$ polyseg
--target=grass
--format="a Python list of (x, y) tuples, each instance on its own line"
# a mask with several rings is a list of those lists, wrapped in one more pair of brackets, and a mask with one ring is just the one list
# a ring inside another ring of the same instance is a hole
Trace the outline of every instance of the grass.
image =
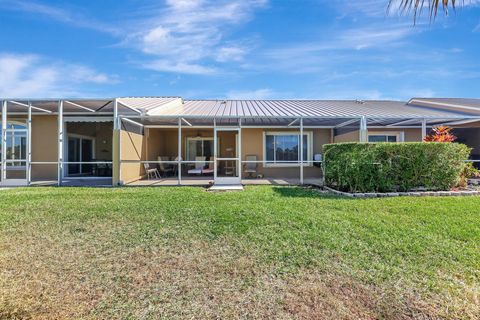
[(364, 199), (340, 198), (297, 187), (252, 187), (240, 193), (209, 193), (200, 188), (131, 188), (109, 189), (69, 188), (29, 188), (0, 191), (0, 318), (85, 318), (142, 319), (159, 318), (270, 318), (337, 319), (420, 318), (475, 319), (479, 316), (480, 270), (480, 197), (411, 197)]

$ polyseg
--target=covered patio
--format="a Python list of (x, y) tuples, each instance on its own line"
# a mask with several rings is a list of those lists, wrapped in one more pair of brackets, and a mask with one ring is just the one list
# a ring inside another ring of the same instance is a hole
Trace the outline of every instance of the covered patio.
[(439, 110), (389, 101), (366, 102), (362, 101), (320, 101), (190, 100), (184, 101), (180, 98), (119, 98), (117, 103), (128, 107), (128, 114), (118, 113), (120, 132), (120, 184), (136, 186), (235, 184), (303, 184), (322, 185), (322, 147), (325, 143), (354, 141), (387, 142), (421, 141), (431, 127), (440, 124), (460, 125), (480, 121), (480, 114)]

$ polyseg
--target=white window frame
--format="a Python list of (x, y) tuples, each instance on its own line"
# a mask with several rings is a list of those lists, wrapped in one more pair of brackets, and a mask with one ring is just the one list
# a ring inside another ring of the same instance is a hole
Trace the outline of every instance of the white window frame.
[[(8, 160), (6, 161), (11, 163), (16, 162), (26, 162), (27, 156), (26, 154), (24, 155), (21, 148), (19, 149), (20, 153), (21, 154), (17, 154), (13, 151), (15, 151), (14, 147), (12, 150), (12, 154), (13, 158), (11, 159), (5, 159)], [(20, 138), (24, 137), (27, 146), (28, 142), (28, 136), (27, 130), (23, 129), (7, 129), (6, 132), (12, 134), (12, 138), (13, 136), (14, 138), (16, 133), (25, 133), (25, 136), (19, 135)], [(16, 167), (25, 169), (24, 168), (27, 166), (10, 166), (10, 168)], [(14, 145), (13, 141), (12, 140), (12, 145)]]
[[(263, 131), (263, 167), (296, 167), (300, 166), (300, 159), (298, 159), (298, 163), (274, 163), (267, 161), (266, 157), (267, 153), (266, 148), (266, 139), (267, 135), (281, 136), (285, 136), (294, 135), (300, 136), (300, 131)], [(303, 162), (303, 167), (309, 167), (313, 165), (312, 158), (313, 160), (313, 131), (304, 131), (302, 135), (307, 136), (307, 160)]]
[[(14, 137), (16, 133), (25, 133), (26, 141), (27, 146), (28, 144), (28, 134), (27, 123), (17, 119), (12, 119), (7, 121), (7, 125), (6, 134), (11, 133)], [(20, 149), (20, 154), (16, 160), (17, 156), (14, 152), (13, 155), (13, 159), (5, 159), (6, 163), (13, 163), (18, 162), (25, 163), (25, 165), (7, 166), (7, 169), (9, 170), (16, 171), (14, 170), (21, 171), (26, 170), (27, 168), (26, 164), (28, 160), (27, 161), (27, 156), (26, 154), (24, 159), (22, 154), (21, 151), (21, 147)], [(14, 125), (21, 125), (26, 127), (22, 129), (16, 128), (14, 128)]]
[(367, 141), (368, 141), (370, 136), (395, 136), (396, 138), (396, 142), (404, 142), (404, 131), (370, 131), (372, 132), (368, 132)]
[[(190, 147), (189, 142), (192, 141), (202, 141), (202, 143), (205, 141), (212, 141), (210, 142), (214, 143), (214, 137), (186, 137), (186, 141), (185, 152), (186, 157), (190, 156), (189, 155), (189, 149)], [(186, 159), (186, 161), (195, 161), (195, 159), (191, 160)], [(203, 147), (202, 145), (202, 149), (203, 151)], [(212, 157), (214, 156), (212, 153)]]

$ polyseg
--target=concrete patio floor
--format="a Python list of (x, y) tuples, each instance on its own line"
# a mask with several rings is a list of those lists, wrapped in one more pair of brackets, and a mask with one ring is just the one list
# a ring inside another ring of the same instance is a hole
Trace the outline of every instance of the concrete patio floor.
[[(80, 186), (95, 187), (112, 187), (112, 178), (97, 178), (93, 179), (89, 179), (66, 179), (62, 181), (62, 186), (76, 187)], [(57, 180), (36, 180), (31, 182), (31, 186), (57, 186), (58, 184)]]
[[(97, 179), (67, 179), (62, 181), (62, 186), (71, 187), (77, 187), (81, 186), (88, 187), (112, 187), (112, 178), (99, 178)], [(270, 178), (264, 178), (260, 179), (241, 179), (241, 185), (300, 185), (300, 179), (296, 178), (278, 178), (274, 179)], [(176, 177), (167, 177), (169, 178), (157, 179), (153, 179), (149, 180), (145, 179), (134, 181), (124, 185), (130, 187), (163, 186), (178, 186), (178, 181)], [(181, 186), (200, 186), (204, 187), (213, 185), (213, 177), (209, 178), (205, 177), (183, 177)], [(57, 180), (37, 180), (32, 181), (31, 186), (57, 186)], [(303, 180), (305, 185), (323, 186), (321, 178), (307, 178)]]
[[(261, 179), (242, 179), (241, 182), (242, 185), (300, 185), (300, 179), (290, 178), (280, 178), (274, 179), (265, 178)], [(148, 180), (144, 179), (128, 183), (126, 186), (177, 186), (178, 182), (177, 178), (173, 178), (155, 179)], [(204, 177), (190, 177), (182, 179), (182, 185), (189, 186), (208, 186), (213, 184), (213, 178), (209, 179)], [(317, 178), (313, 179), (309, 178), (310, 179), (304, 179), (304, 184), (322, 186), (322, 178)]]

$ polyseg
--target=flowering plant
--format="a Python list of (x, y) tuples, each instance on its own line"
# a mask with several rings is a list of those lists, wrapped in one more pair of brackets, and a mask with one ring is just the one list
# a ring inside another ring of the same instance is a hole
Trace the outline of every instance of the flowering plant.
[(424, 138), (425, 143), (426, 142), (451, 142), (456, 141), (457, 137), (451, 133), (452, 130), (453, 129), (447, 126), (438, 126), (432, 128), (432, 132)]

